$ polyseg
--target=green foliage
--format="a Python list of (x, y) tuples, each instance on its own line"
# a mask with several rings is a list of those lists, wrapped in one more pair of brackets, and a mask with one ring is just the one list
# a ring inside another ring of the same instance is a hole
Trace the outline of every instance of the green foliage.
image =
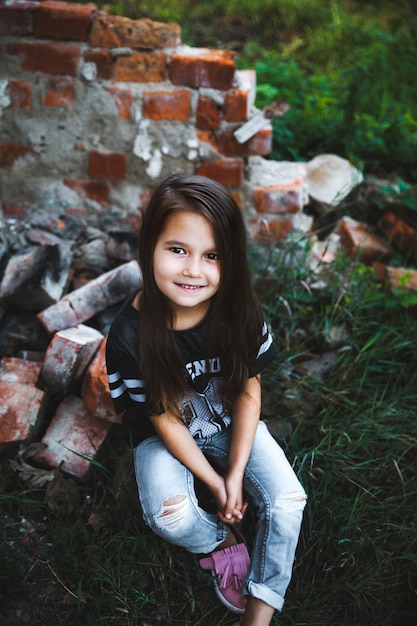
[(414, 182), (417, 175), (417, 122), (416, 117), (417, 49), (410, 37), (411, 29), (404, 28), (396, 34), (384, 32), (381, 26), (349, 23), (343, 31), (317, 29), (308, 40), (299, 40), (288, 49), (267, 50), (254, 43), (248, 44), (238, 61), (240, 67), (255, 67), (258, 81), (257, 104), (261, 109), (275, 98), (286, 100), (291, 108), (285, 117), (274, 122), (274, 140), (272, 157), (277, 160), (306, 160), (321, 152), (334, 152), (364, 166), (367, 171), (382, 169), (386, 171), (397, 170)]

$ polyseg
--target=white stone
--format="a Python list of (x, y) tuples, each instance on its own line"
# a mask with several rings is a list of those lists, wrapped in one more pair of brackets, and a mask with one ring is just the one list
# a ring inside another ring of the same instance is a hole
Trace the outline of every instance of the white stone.
[(307, 163), (307, 190), (310, 196), (316, 200), (332, 206), (336, 206), (359, 184), (363, 181), (363, 174), (347, 160), (332, 154), (323, 154), (316, 157)]
[(193, 149), (195, 150), (189, 150), (187, 157), (188, 160), (191, 161), (195, 160), (198, 156), (198, 150)]
[(149, 128), (150, 124), (149, 120), (141, 120), (139, 127), (139, 131), (134, 141), (133, 149), (133, 153), (139, 158), (146, 162), (150, 160), (152, 156), (152, 139), (149, 134)]
[(201, 96), (209, 98), (219, 106), (223, 106), (224, 102), (224, 96), (222, 92), (216, 89), (210, 88), (200, 88), (199, 92)]
[(258, 112), (234, 132), (234, 136), (239, 143), (243, 143), (249, 140), (250, 138), (263, 129), (271, 126), (270, 120), (266, 119), (262, 111), (258, 111)]
[(7, 92), (8, 82), (8, 80), (4, 80), (0, 81), (0, 118), (2, 114), (2, 109), (9, 106), (11, 102), (10, 98)]
[(192, 149), (197, 149), (199, 145), (199, 143), (197, 137), (190, 137), (186, 142), (187, 146)]
[(82, 65), (81, 70), (81, 75), (84, 79), (88, 81), (92, 81), (96, 80), (97, 76), (97, 67), (95, 63), (91, 62), (86, 62)]
[(156, 149), (153, 154), (150, 160), (148, 167), (146, 168), (146, 172), (149, 177), (154, 179), (158, 177), (161, 173), (163, 164), (161, 151), (158, 149)]
[(265, 159), (260, 156), (254, 156), (249, 158), (248, 163), (248, 180), (253, 187), (266, 187), (281, 184), (289, 184), (298, 181), (305, 183), (307, 171), (306, 164), (301, 162), (276, 161)]
[(302, 212), (293, 215), (292, 218), (293, 228), (297, 231), (305, 233), (310, 233), (312, 226), (313, 228), (314, 218)]

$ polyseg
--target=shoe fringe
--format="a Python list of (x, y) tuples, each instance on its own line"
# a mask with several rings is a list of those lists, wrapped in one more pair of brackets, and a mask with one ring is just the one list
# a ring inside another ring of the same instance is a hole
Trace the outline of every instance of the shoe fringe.
[(236, 590), (240, 591), (247, 573), (248, 561), (248, 557), (246, 547), (244, 544), (236, 544), (221, 551), (226, 556), (230, 556), (224, 567), (217, 569), (217, 573), (221, 579), (219, 583), (219, 588), (224, 588), (230, 585)]

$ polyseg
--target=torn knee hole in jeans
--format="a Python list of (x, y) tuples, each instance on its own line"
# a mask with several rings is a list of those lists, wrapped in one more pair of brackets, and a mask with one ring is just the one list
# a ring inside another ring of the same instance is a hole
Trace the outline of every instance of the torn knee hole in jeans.
[(301, 492), (297, 491), (291, 491), (287, 492), (283, 492), (277, 496), (275, 504), (283, 509), (288, 511), (300, 509), (304, 508), (307, 499), (305, 494)]
[(188, 501), (186, 495), (177, 495), (169, 498), (163, 502), (160, 510), (154, 517), (156, 524), (161, 528), (166, 528), (180, 523), (185, 517), (185, 512), (188, 505)]

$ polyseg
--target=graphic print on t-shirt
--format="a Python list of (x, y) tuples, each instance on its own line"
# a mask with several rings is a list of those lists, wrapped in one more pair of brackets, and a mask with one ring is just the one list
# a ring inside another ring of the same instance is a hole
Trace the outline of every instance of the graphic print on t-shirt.
[(190, 432), (195, 439), (210, 436), (224, 429), (230, 424), (231, 420), (230, 416), (224, 409), (221, 397), (221, 379), (217, 378), (213, 378), (208, 384), (202, 393), (192, 390), (184, 402), (182, 414), (185, 421)]

